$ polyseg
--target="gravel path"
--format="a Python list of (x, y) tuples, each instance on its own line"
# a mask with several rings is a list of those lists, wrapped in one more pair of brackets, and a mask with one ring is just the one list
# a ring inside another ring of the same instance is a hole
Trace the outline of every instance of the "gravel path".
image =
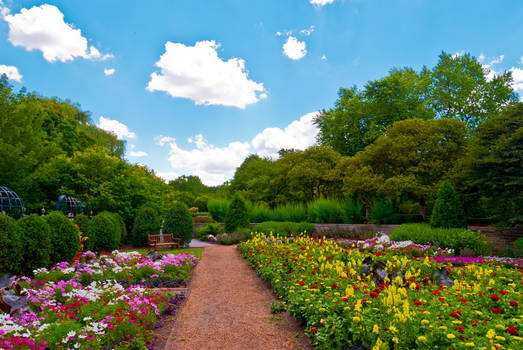
[(183, 349), (192, 350), (215, 349), (246, 349), (250, 350), (265, 349), (311, 349), (309, 340), (295, 320), (286, 313), (276, 315), (270, 314), (270, 307), (273, 297), (265, 284), (241, 257), (235, 246), (215, 246), (205, 248), (201, 259), (194, 271), (190, 284), (191, 290), (189, 298), (177, 317), (175, 325), (167, 343), (166, 349)]

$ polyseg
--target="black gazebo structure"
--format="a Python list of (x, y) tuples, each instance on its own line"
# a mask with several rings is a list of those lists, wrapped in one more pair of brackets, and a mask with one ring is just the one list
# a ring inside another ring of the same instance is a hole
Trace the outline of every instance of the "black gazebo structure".
[(16, 218), (24, 216), (25, 212), (25, 208), (23, 204), (22, 200), (15, 192), (4, 186), (0, 186), (0, 212)]
[(61, 211), (71, 217), (79, 213), (83, 213), (85, 209), (85, 205), (79, 200), (73, 197), (68, 196), (64, 195), (61, 195), (58, 200), (56, 207), (56, 211)]

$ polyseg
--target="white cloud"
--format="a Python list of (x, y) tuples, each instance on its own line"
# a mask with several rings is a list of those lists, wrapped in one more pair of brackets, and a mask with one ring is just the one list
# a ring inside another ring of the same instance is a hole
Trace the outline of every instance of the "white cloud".
[(323, 56), (322, 54), (321, 60), (327, 60), (327, 58), (325, 54)]
[(465, 53), (465, 52), (463, 49), (462, 51), (454, 53), (452, 56), (453, 59), (457, 58), (464, 55)]
[(296, 39), (295, 37), (291, 36), (289, 36), (286, 43), (283, 46), (283, 51), (285, 55), (289, 58), (293, 60), (298, 60), (302, 58), (306, 55), (307, 51), (306, 50), (306, 46), (305, 42), (301, 42)]
[(308, 29), (304, 29), (300, 30), (300, 32), (299, 33), (304, 35), (306, 36), (310, 36), (315, 30), (315, 26), (313, 25), (311, 25)]
[(193, 138), (189, 138), (189, 143), (195, 144), (196, 148), (185, 150), (179, 147), (174, 138), (170, 138), (162, 136), (155, 138), (164, 145), (169, 143), (169, 161), (173, 169), (188, 169), (190, 174), (199, 176), (204, 184), (211, 185), (219, 185), (231, 177), (235, 170), (243, 161), (249, 153), (250, 145), (246, 142), (232, 142), (225, 147), (217, 147), (209, 144), (204, 139), (202, 134), (198, 134)]
[(146, 152), (142, 151), (133, 151), (129, 152), (128, 156), (133, 157), (144, 157), (148, 155)]
[(176, 140), (175, 138), (161, 135), (157, 136), (154, 139), (158, 145), (162, 147), (166, 144), (168, 143), (175, 142)]
[[(490, 81), (495, 78), (495, 76), (500, 74), (493, 69), (492, 70), (492, 66), (498, 64), (502, 63), (504, 59), (504, 55), (501, 55), (496, 58), (492, 59), (491, 61), (487, 63), (482, 65), (483, 69), (486, 70), (486, 81)], [(478, 60), (481, 62), (485, 59), (485, 55), (481, 54)]]
[(523, 55), (521, 58), (521, 64), (523, 64)]
[(315, 144), (318, 132), (318, 128), (313, 123), (313, 119), (319, 112), (313, 112), (304, 115), (298, 120), (294, 121), (283, 130), (277, 127), (264, 129), (262, 132), (255, 136), (251, 143), (256, 150), (256, 153), (261, 156), (274, 158), (278, 158), (278, 151), (283, 148), (287, 149), (291, 149), (291, 148), (303, 150)]
[(517, 68), (518, 67), (513, 67), (508, 70), (512, 73), (513, 81), (512, 86), (514, 90), (519, 91), (523, 94), (523, 69)]
[(310, 4), (318, 6), (324, 6), (328, 4), (332, 4), (335, 0), (309, 0)]
[(478, 60), (480, 63), (484, 61), (485, 57), (485, 56), (482, 52), (478, 58)]
[(23, 77), (19, 72), (17, 67), (4, 65), (2, 65), (4, 64), (0, 65), (0, 76), (4, 74), (6, 75), (8, 79), (13, 80), (19, 82), (21, 82)]
[(110, 76), (114, 74), (115, 73), (115, 69), (114, 68), (108, 69), (109, 68), (104, 68), (104, 72), (105, 76)]
[(114, 120), (100, 116), (99, 121), (97, 125), (98, 128), (108, 131), (116, 135), (118, 139), (122, 140), (123, 139), (132, 139), (136, 138), (136, 133), (129, 131), (128, 127), (124, 124), (116, 120)]
[(8, 40), (15, 46), (20, 46), (29, 51), (35, 50), (39, 50), (43, 53), (43, 57), (50, 62), (60, 61), (62, 62), (71, 61), (78, 57), (89, 59), (106, 59), (114, 56), (111, 55), (103, 55), (93, 46), (88, 46), (88, 42), (86, 38), (82, 36), (80, 29), (75, 29), (73, 25), (65, 22), (63, 13), (54, 5), (44, 4), (39, 7), (35, 6), (30, 9), (23, 8), (18, 14), (11, 15), (9, 9), (2, 7), (1, 12), (3, 17), (7, 22), (9, 26)]
[(166, 42), (165, 47), (165, 52), (155, 64), (162, 72), (153, 72), (147, 87), (147, 91), (165, 91), (173, 97), (178, 97), (191, 99), (198, 105), (216, 105), (233, 106), (243, 109), (249, 104), (256, 103), (267, 94), (262, 83), (258, 83), (248, 79), (248, 73), (245, 68), (245, 60), (238, 58), (232, 58), (226, 61), (221, 60), (216, 49), (220, 46), (214, 41), (201, 41), (192, 46), (186, 46), (180, 43)]

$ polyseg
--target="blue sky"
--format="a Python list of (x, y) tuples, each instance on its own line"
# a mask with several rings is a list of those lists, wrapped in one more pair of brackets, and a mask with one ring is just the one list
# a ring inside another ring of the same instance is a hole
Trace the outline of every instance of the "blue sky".
[(317, 130), (310, 122), (318, 110), (333, 106), (339, 88), (357, 85), (382, 77), (393, 67), (410, 66), (416, 69), (435, 66), (441, 51), (453, 53), (470, 52), (495, 73), (511, 69), (515, 78), (514, 88), (523, 93), (523, 4), (519, 1), (467, 1), (419, 0), (415, 1), (327, 0), (169, 0), (142, 2), (134, 1), (28, 1), (2, 0), (0, 21), (0, 73), (7, 73), (16, 89), (23, 86), (44, 96), (53, 96), (79, 103), (83, 109), (91, 112), (94, 123), (105, 129), (111, 130), (127, 141), (127, 159), (131, 162), (144, 164), (168, 180), (182, 174), (198, 174), (206, 184), (215, 185), (229, 179), (245, 157), (251, 153), (274, 157), (279, 148), (305, 148), (313, 144)]

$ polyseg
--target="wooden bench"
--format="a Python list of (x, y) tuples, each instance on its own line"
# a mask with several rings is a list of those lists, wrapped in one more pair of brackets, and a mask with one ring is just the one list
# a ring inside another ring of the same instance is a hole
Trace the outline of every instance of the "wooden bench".
[(172, 234), (159, 234), (153, 235), (149, 234), (148, 237), (148, 243), (149, 247), (154, 249), (156, 250), (159, 248), (168, 248), (170, 247), (179, 249), (180, 247), (180, 241), (182, 241), (178, 238), (174, 238)]

